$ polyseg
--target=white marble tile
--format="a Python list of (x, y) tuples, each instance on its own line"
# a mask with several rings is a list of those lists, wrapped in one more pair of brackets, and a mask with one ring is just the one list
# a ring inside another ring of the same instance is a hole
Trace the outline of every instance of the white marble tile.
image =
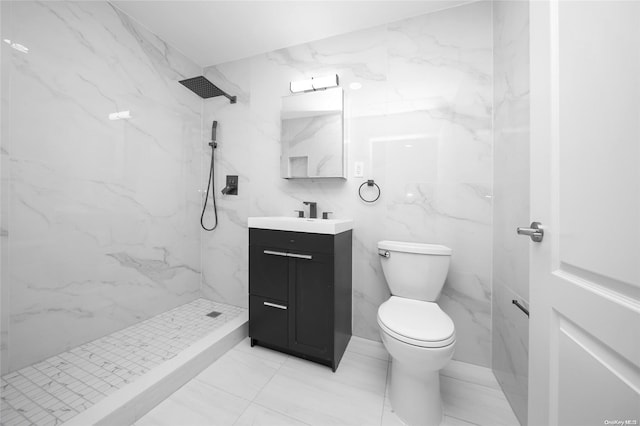
[(496, 390), (500, 390), (499, 385), (491, 369), (485, 367), (481, 367), (473, 364), (453, 360), (440, 371), (441, 376), (445, 376), (456, 379), (490, 388)]
[(387, 361), (389, 359), (389, 355), (382, 342), (370, 340), (355, 336), (352, 336), (348, 345), (346, 351), (355, 353)]
[[(382, 415), (383, 393), (386, 371), (378, 369), (375, 377), (364, 377), (372, 372), (366, 367), (358, 371), (358, 365), (349, 366), (343, 363), (334, 375), (329, 368), (290, 358), (256, 398), (254, 402), (312, 425), (348, 425), (379, 424)], [(341, 380), (357, 379), (359, 383), (347, 384)], [(379, 383), (371, 388), (363, 387), (365, 383)], [(362, 356), (361, 363), (366, 358), (370, 361), (377, 361), (372, 358)]]
[(252, 403), (244, 412), (240, 418), (234, 423), (234, 426), (299, 426), (308, 425), (308, 424), (262, 406), (258, 404)]
[(190, 382), (156, 407), (135, 423), (139, 426), (172, 426), (180, 424), (193, 426), (230, 425), (240, 418), (245, 409), (249, 406), (250, 402), (195, 380)]
[(239, 397), (249, 400), (253, 400), (260, 391), (272, 378), (279, 369), (281, 364), (254, 355), (244, 351), (233, 349), (220, 358), (212, 365), (197, 376), (195, 380), (220, 389)]
[(441, 394), (443, 402), (445, 415), (458, 419), (482, 425), (500, 426), (498, 425), (518, 426), (519, 423), (503, 393), (499, 390), (445, 376), (440, 377)]
[(266, 362), (272, 364), (270, 363), (280, 366), (289, 358), (289, 355), (281, 352), (266, 348), (257, 345), (253, 347), (250, 346), (250, 338), (246, 338), (233, 348), (236, 350), (260, 358)]
[(527, 5), (518, 2), (494, 1), (493, 6), (494, 36), (494, 191), (493, 228), (493, 317), (492, 366), (503, 390), (522, 424), (527, 423), (528, 353), (528, 320), (510, 301), (515, 298), (527, 303), (529, 296), (529, 254), (530, 242), (515, 236), (514, 229), (529, 223), (529, 28), (529, 11)]
[(388, 361), (383, 359), (379, 359), (351, 352), (345, 352), (337, 370), (334, 372), (328, 367), (299, 358), (291, 356), (282, 367), (288, 370), (297, 371), (301, 377), (308, 377), (310, 381), (317, 377), (321, 379), (344, 384), (353, 387), (361, 389), (368, 392), (380, 393), (384, 392), (388, 366)]
[[(388, 399), (385, 399), (383, 414), (381, 424), (381, 426), (408, 426), (405, 422), (397, 416), (392, 408)], [(472, 426), (477, 424), (472, 422), (468, 422), (451, 416), (444, 415), (442, 422), (440, 426)]]
[(509, 402), (522, 424), (526, 424), (528, 408), (528, 353), (529, 321), (527, 316), (512, 304), (512, 299), (522, 299), (508, 288), (500, 284), (494, 284), (493, 321), (493, 356), (492, 365), (497, 379)]

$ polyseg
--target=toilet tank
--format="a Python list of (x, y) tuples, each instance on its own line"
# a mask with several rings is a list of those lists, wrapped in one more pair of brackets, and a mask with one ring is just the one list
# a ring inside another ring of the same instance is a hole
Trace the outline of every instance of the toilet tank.
[(381, 241), (377, 244), (384, 275), (392, 295), (423, 301), (434, 302), (439, 298), (448, 272), (452, 250), (445, 246), (441, 245), (392, 241)]

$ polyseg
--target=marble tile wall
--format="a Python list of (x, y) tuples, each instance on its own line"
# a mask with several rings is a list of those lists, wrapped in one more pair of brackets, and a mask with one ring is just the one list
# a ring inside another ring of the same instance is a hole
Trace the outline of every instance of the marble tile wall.
[(529, 298), (529, 253), (530, 239), (516, 236), (515, 227), (529, 225), (529, 2), (495, 1), (493, 5), (494, 39), (494, 146), (493, 273), (493, 334), (492, 367), (521, 424), (527, 424), (528, 353), (528, 318), (510, 302), (515, 298), (527, 303)]
[[(4, 119), (9, 105), (9, 95), (2, 90), (9, 85), (9, 73), (4, 72), (4, 67), (0, 67), (0, 117), (3, 117), (0, 121), (0, 375), (7, 373), (8, 369), (7, 357), (8, 339), (8, 327), (9, 309), (8, 286), (1, 285), (6, 281), (8, 260), (8, 199), (8, 172), (9, 158), (7, 149), (4, 142), (8, 140), (8, 136), (10, 132), (10, 121)], [(5, 13), (0, 13), (0, 29), (4, 33), (9, 26), (9, 15)], [(6, 64), (10, 59), (10, 49), (0, 48), (0, 64)], [(0, 9), (1, 12), (5, 9)]]
[[(208, 298), (246, 307), (248, 287), (247, 216), (292, 215), (306, 200), (318, 202), (319, 212), (331, 210), (336, 218), (355, 218), (353, 249), (353, 331), (356, 336), (379, 340), (376, 314), (378, 306), (390, 296), (382, 274), (375, 242), (385, 239), (441, 243), (453, 248), (452, 264), (440, 303), (456, 324), (457, 341), (456, 359), (485, 366), (490, 366), (491, 334), (492, 211), (492, 81), (492, 15), (490, 2), (478, 2), (390, 24), (285, 49), (205, 69), (206, 76), (230, 94), (239, 96), (237, 105), (222, 98), (204, 101), (204, 128), (208, 128), (212, 120), (219, 121), (216, 178), (218, 193), (227, 174), (239, 175), (239, 196), (221, 196), (218, 203), (220, 225), (216, 231), (202, 234), (203, 292)], [(289, 81), (337, 73), (345, 93), (345, 127), (348, 163), (348, 179), (310, 180), (285, 180), (280, 177), (280, 97), (288, 95)], [(368, 178), (373, 178), (383, 190), (378, 203), (366, 204), (357, 197), (358, 186)], [(353, 162), (364, 162), (365, 178), (353, 178)], [(201, 158), (203, 166), (208, 168), (209, 152)], [(360, 90), (349, 89), (354, 81), (363, 84)]]
[[(28, 47), (28, 53), (19, 52), (2, 42), (2, 307), (3, 341), (2, 372), (12, 371), (200, 297), (200, 234), (199, 230), (201, 134), (201, 99), (179, 85), (178, 80), (201, 74), (199, 67), (106, 2), (2, 2), (2, 36)], [(131, 110), (132, 120), (109, 121), (107, 114), (121, 110)]]

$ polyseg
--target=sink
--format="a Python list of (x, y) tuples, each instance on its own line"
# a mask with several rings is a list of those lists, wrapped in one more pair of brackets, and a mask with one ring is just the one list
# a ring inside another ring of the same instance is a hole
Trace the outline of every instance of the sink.
[(335, 235), (353, 229), (353, 220), (349, 219), (315, 219), (287, 217), (248, 217), (248, 228), (254, 228), (276, 230), (300, 232), (323, 234), (330, 234)]

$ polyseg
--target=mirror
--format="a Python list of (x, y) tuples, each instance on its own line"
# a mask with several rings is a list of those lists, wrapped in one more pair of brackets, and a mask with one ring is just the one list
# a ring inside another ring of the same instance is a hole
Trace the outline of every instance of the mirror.
[(319, 91), (296, 94), (282, 98), (281, 127), (281, 177), (286, 179), (297, 178), (345, 178), (343, 132), (343, 91), (340, 87)]

